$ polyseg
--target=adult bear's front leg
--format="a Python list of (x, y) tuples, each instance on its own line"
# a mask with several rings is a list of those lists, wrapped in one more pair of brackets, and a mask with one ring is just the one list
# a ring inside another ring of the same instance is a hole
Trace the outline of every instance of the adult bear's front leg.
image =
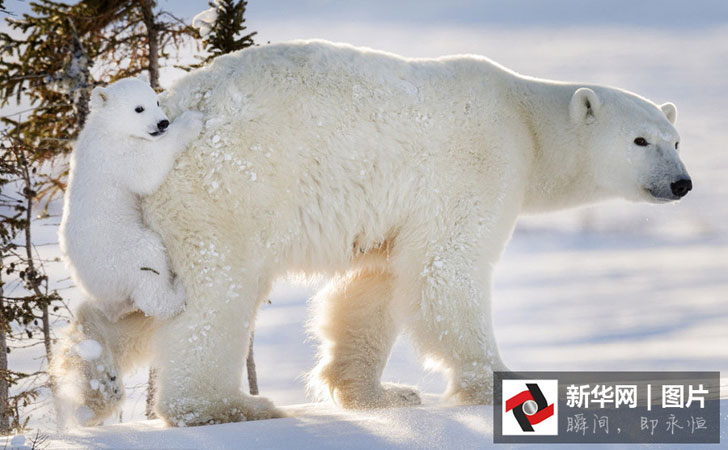
[(402, 249), (394, 264), (397, 273), (396, 298), (404, 301), (400, 308), (404, 312), (415, 346), (424, 358), (436, 363), (446, 374), (449, 379), (447, 395), (461, 404), (486, 404), (492, 401), (493, 385), (493, 371), (507, 370), (499, 354), (493, 330), (490, 299), (490, 283), (493, 264), (499, 255), (500, 242), (490, 246), (475, 229), (471, 232), (461, 228), (440, 239), (430, 239), (426, 250)]
[[(156, 413), (169, 425), (186, 426), (273, 418), (283, 416), (268, 399), (246, 395), (242, 389), (242, 377), (249, 341), (250, 326), (253, 322), (259, 299), (268, 287), (260, 284), (265, 278), (249, 267), (243, 271), (239, 259), (242, 252), (232, 255), (226, 250), (234, 247), (228, 242), (223, 243), (213, 239), (201, 240), (197, 234), (194, 243), (186, 251), (187, 255), (172, 255), (176, 260), (194, 262), (190, 267), (182, 267), (179, 274), (188, 293), (187, 307), (185, 311), (163, 324), (155, 339), (156, 351), (155, 365), (158, 369)], [(192, 239), (182, 240), (189, 243)]]

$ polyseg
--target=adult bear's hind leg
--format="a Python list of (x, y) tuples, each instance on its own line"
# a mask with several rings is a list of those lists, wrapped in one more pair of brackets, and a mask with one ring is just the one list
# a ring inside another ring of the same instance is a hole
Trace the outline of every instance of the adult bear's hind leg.
[[(264, 277), (251, 267), (244, 268), (241, 261), (251, 259), (232, 255), (191, 248), (198, 256), (198, 268), (184, 268), (179, 272), (188, 294), (186, 310), (161, 325), (156, 337), (155, 366), (158, 371), (158, 387), (155, 411), (168, 425), (187, 426), (274, 418), (283, 416), (268, 399), (243, 393), (242, 380), (244, 361), (249, 343), (250, 327), (254, 320), (259, 298), (267, 292), (268, 284), (261, 284)], [(233, 247), (230, 243), (215, 245), (220, 249)]]
[(384, 270), (359, 269), (334, 279), (316, 298), (317, 305), (315, 329), (321, 342), (319, 353), (320, 360), (311, 377), (312, 384), (317, 383), (329, 391), (336, 402), (345, 408), (378, 408), (416, 405), (420, 403), (420, 396), (414, 388), (388, 383), (381, 383), (380, 379), (398, 331), (390, 312), (393, 284), (392, 275)]
[(54, 347), (54, 355), (51, 363), (50, 371), (58, 386), (57, 405), (62, 425), (99, 425), (122, 405), (124, 397), (123, 376), (136, 367), (146, 362), (149, 356), (149, 341), (156, 328), (156, 321), (137, 311), (120, 318), (117, 322), (110, 322), (105, 314), (97, 308), (93, 300), (86, 300), (77, 310), (73, 321), (64, 331), (64, 335)]

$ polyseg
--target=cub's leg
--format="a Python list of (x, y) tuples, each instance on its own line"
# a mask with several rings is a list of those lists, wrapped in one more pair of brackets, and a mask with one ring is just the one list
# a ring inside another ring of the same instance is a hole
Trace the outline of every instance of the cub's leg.
[(346, 408), (379, 408), (415, 405), (420, 404), (420, 397), (415, 389), (405, 386), (387, 383), (381, 384), (380, 379), (398, 332), (390, 311), (393, 281), (392, 274), (384, 270), (359, 269), (334, 279), (316, 296), (315, 331), (320, 340), (319, 363), (313, 372), (311, 383), (319, 383), (330, 392), (336, 403)]
[(123, 254), (123, 267), (119, 276), (126, 278), (126, 282), (132, 286), (131, 297), (134, 306), (140, 309), (147, 315), (162, 319), (169, 318), (184, 309), (186, 298), (186, 293), (180, 279), (174, 278), (169, 266), (168, 256), (160, 236), (151, 230), (143, 229), (138, 229), (135, 234), (129, 234), (137, 239), (130, 245)]

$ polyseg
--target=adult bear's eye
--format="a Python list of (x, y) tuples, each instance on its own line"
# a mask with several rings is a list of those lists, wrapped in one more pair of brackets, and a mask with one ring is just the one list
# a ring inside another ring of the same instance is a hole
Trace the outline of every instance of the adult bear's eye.
[(649, 145), (645, 138), (641, 138), (643, 137), (639, 137), (634, 140), (634, 143), (639, 146), (645, 146)]
[(676, 142), (675, 145), (675, 149), (677, 150), (679, 146), (679, 142)]
[(144, 107), (140, 106), (138, 106), (135, 108), (135, 112), (140, 113), (142, 113), (144, 111)]

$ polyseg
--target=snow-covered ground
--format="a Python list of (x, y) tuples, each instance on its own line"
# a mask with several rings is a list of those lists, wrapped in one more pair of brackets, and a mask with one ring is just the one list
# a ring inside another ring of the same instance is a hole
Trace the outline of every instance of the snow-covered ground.
[[(283, 407), (288, 417), (283, 419), (225, 424), (191, 428), (167, 428), (158, 420), (120, 424), (76, 430), (67, 434), (56, 434), (46, 440), (38, 447), (46, 450), (115, 449), (135, 450), (158, 449), (253, 449), (280, 450), (413, 449), (480, 449), (492, 447), (493, 408), (488, 406), (452, 407), (437, 405), (436, 399), (431, 396), (426, 398), (421, 407), (359, 412), (341, 410), (329, 405), (305, 404)], [(656, 449), (687, 450), (695, 448), (695, 444), (655, 444), (651, 445), (629, 444), (599, 444), (599, 449)], [(8, 445), (9, 450), (30, 450), (36, 435), (0, 439), (0, 445)], [(522, 449), (573, 449), (575, 444), (510, 444), (507, 448)], [(723, 415), (721, 441), (728, 442), (728, 416)], [(720, 444), (703, 444), (699, 448), (709, 450), (726, 448)], [(722, 400), (722, 409), (728, 408), (728, 401)]]
[[(661, 206), (615, 202), (586, 209), (523, 219), (495, 275), (494, 321), (501, 352), (506, 363), (514, 370), (728, 370), (728, 150), (728, 120), (724, 105), (728, 88), (728, 25), (676, 32), (666, 29), (610, 26), (505, 28), (473, 26), (409, 26), (400, 24), (332, 23), (271, 21), (257, 24), (263, 42), (305, 37), (320, 37), (383, 49), (414, 57), (458, 53), (480, 53), (522, 73), (540, 77), (605, 83), (633, 90), (659, 102), (672, 101), (678, 104), (682, 154), (696, 188), (681, 204)], [(300, 416), (280, 420), (162, 431), (158, 422), (143, 422), (146, 369), (126, 381), (130, 388), (122, 417), (124, 424), (83, 431), (74, 437), (53, 436), (48, 448), (77, 447), (131, 448), (152, 447), (217, 448), (372, 448), (376, 447), (469, 448), (484, 447), (491, 443), (492, 409), (440, 407), (432, 396), (423, 408), (361, 413), (344, 412), (329, 406), (290, 407)], [(303, 374), (314, 364), (315, 343), (305, 335), (306, 300), (315, 289), (281, 281), (258, 318), (255, 349), (261, 393), (282, 406), (307, 403)], [(445, 388), (441, 375), (424, 370), (404, 337), (397, 343), (383, 379), (417, 385), (425, 392), (437, 394)], [(58, 255), (55, 234), (58, 216), (36, 224), (40, 253), (50, 259)], [(38, 350), (18, 350), (11, 354), (11, 366), (32, 371), (41, 367)], [(30, 425), (50, 431), (51, 414), (47, 404), (45, 410), (35, 413)], [(47, 265), (52, 280), (64, 280), (68, 275), (60, 262)], [(63, 289), (61, 293), (73, 303), (80, 297), (75, 289)], [(723, 401), (723, 436), (726, 440), (726, 405)], [(727, 380), (723, 378), (723, 398), (728, 397)], [(167, 81), (177, 75), (168, 71)], [(58, 286), (70, 286), (67, 279)]]
[[(344, 411), (320, 404), (303, 404), (284, 408), (290, 418), (226, 424), (192, 428), (165, 429), (160, 420), (115, 425), (80, 430), (64, 435), (56, 435), (41, 446), (44, 450), (93, 449), (213, 449), (217, 450), (246, 448), (291, 450), (406, 449), (483, 449), (492, 445), (492, 406), (448, 407), (429, 404), (434, 399), (428, 399), (422, 407), (360, 412)], [(679, 445), (673, 444), (651, 445), (600, 444), (599, 448), (623, 450), (653, 448), (657, 449), (684, 450), (694, 449), (695, 445)], [(522, 449), (574, 449), (574, 444), (553, 445), (512, 444), (507, 448)], [(31, 449), (30, 440), (35, 436), (26, 436), (24, 443), (26, 447), (20, 447), (22, 438), (16, 438), (17, 449), (27, 450)], [(723, 420), (721, 441), (728, 441), (728, 420)], [(699, 447), (706, 450), (725, 448), (719, 444), (706, 444)], [(722, 408), (728, 408), (728, 401), (723, 401)]]

